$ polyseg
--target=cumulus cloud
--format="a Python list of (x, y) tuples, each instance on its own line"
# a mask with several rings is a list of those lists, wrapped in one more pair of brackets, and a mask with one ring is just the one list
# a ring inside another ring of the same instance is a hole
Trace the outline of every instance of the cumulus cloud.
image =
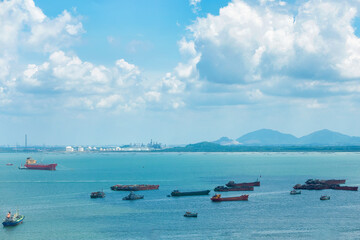
[[(314, 97), (321, 98), (351, 94), (357, 91), (355, 79), (360, 78), (360, 39), (355, 34), (353, 23), (358, 13), (359, 4), (353, 1), (331, 1), (309, 0), (289, 9), (284, 1), (260, 1), (258, 5), (239, 0), (234, 0), (220, 10), (218, 15), (209, 14), (205, 17), (199, 17), (188, 29), (191, 34), (179, 42), (179, 49), (182, 54), (188, 56), (175, 69), (176, 76), (188, 85), (186, 78), (194, 78), (200, 88), (191, 93), (194, 95), (204, 93), (215, 96), (221, 94), (223, 99), (230, 98), (224, 102), (243, 102), (244, 99), (237, 101), (233, 94), (235, 90), (239, 95), (246, 96), (249, 102), (270, 100), (265, 96), (294, 98), (299, 99), (303, 98), (305, 102), (311, 100), (306, 105), (312, 108), (324, 107)], [(213, 100), (208, 102), (213, 105)]]

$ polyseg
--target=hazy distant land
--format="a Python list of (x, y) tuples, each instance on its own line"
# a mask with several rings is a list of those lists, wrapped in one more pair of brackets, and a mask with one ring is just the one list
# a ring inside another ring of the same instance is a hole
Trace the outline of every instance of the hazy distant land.
[(323, 130), (317, 131), (305, 136), (298, 138), (292, 135), (269, 129), (263, 129), (248, 133), (236, 139), (231, 139), (227, 137), (222, 137), (215, 141), (206, 141), (180, 146), (176, 146), (168, 147), (160, 143), (153, 143), (152, 141), (148, 144), (113, 146), (63, 146), (33, 146), (29, 147), (19, 146), (6, 146), (0, 147), (0, 152), (68, 152), (68, 147), (73, 150), (69, 152), (299, 152), (313, 151), (326, 152), (360, 152), (360, 137), (355, 137), (328, 130)]

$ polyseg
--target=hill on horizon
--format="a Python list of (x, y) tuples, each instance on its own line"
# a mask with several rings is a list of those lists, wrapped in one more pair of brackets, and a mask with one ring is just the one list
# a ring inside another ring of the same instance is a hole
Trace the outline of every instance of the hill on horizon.
[(355, 137), (332, 131), (327, 129), (319, 130), (299, 138), (298, 138), (293, 135), (280, 132), (275, 130), (269, 129), (261, 129), (246, 134), (234, 140), (227, 137), (223, 137), (217, 140), (212, 142), (221, 145), (226, 146), (233, 145), (256, 146), (284, 146), (288, 145), (300, 146), (304, 145), (317, 146), (356, 146), (360, 145), (360, 137)]

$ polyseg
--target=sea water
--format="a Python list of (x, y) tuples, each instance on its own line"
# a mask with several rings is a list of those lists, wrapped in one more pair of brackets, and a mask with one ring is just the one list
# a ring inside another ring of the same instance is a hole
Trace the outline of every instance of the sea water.
[[(1, 153), (0, 158), (0, 217), (5, 216), (10, 209), (13, 213), (17, 208), (25, 217), (23, 224), (10, 228), (0, 228), (0, 239), (68, 240), (115, 239), (353, 239), (360, 239), (360, 192), (331, 190), (313, 191), (302, 190), (301, 195), (290, 195), (293, 186), (298, 183), (303, 183), (309, 178), (332, 179), (347, 179), (346, 186), (360, 186), (360, 153), (354, 153), (69, 153), (31, 153), (31, 157), (45, 163), (58, 163), (57, 171), (19, 170), (18, 166), (24, 163), (30, 153)], [(258, 177), (262, 184), (252, 192), (224, 192), (222, 196), (238, 196), (242, 194), (249, 194), (249, 201), (225, 202), (215, 203), (210, 200), (213, 190), (209, 196), (167, 197), (175, 188), (181, 191), (211, 190), (232, 180), (238, 182), (255, 181)], [(109, 187), (116, 184), (160, 184), (159, 190), (136, 192), (145, 196), (143, 200), (131, 201), (122, 201), (128, 192), (111, 191)], [(103, 199), (90, 199), (90, 192), (104, 190), (107, 196)], [(186, 218), (182, 216), (186, 211), (197, 212), (199, 218)], [(331, 201), (319, 201), (320, 195), (331, 195)], [(5, 166), (9, 161), (14, 166)]]

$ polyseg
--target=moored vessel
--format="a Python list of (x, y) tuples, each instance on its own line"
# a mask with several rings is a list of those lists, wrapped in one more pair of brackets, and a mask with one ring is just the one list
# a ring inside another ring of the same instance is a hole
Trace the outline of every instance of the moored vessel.
[(90, 194), (90, 198), (103, 198), (107, 195), (102, 191), (96, 191), (98, 192), (93, 192)]
[(301, 194), (301, 191), (293, 190), (289, 192), (291, 193), (289, 194), (294, 195)]
[(3, 221), (2, 223), (4, 227), (13, 226), (15, 226), (23, 222), (23, 221), (25, 217), (24, 215), (19, 215), (18, 212), (17, 210), (16, 212), (12, 217), (11, 212), (8, 213), (6, 217)]
[(56, 170), (56, 168), (57, 164), (39, 164), (38, 165), (37, 160), (35, 160), (30, 157), (28, 157), (24, 166), (20, 166), (19, 169), (23, 169), (40, 170)]
[(330, 200), (330, 196), (325, 195), (323, 196), (322, 197), (321, 195), (320, 200)]
[(343, 190), (354, 191), (358, 191), (358, 186), (335, 186), (331, 189), (338, 190)]
[(222, 199), (221, 194), (216, 194), (210, 199), (215, 202), (228, 201), (247, 201), (249, 196), (250, 195), (243, 195), (236, 197), (223, 197)]
[(254, 191), (254, 187), (252, 186), (247, 186), (231, 187), (232, 188), (222, 186), (218, 186), (213, 190), (216, 192), (220, 192), (237, 191)]
[(142, 195), (137, 195), (132, 192), (130, 192), (130, 194), (122, 199), (125, 200), (135, 200), (142, 199), (145, 197)]
[(198, 213), (186, 212), (184, 215), (184, 217), (197, 217)]
[(150, 190), (158, 190), (159, 186), (160, 185), (148, 185), (144, 184), (138, 185), (118, 185), (120, 184), (112, 186), (109, 188), (114, 191), (133, 191)]
[(225, 185), (228, 187), (236, 187), (251, 186), (260, 186), (260, 181), (251, 182), (235, 183), (234, 181), (230, 181)]
[(333, 179), (329, 180), (309, 179), (304, 183), (306, 184), (297, 184), (292, 188), (296, 189), (313, 190), (321, 190), (328, 189), (341, 190), (354, 191), (358, 191), (358, 187), (356, 186), (341, 186), (338, 184), (343, 184), (347, 181), (345, 180), (339, 180)]
[(171, 194), (171, 196), (189, 196), (204, 195), (208, 195), (210, 191), (211, 190), (197, 191), (185, 192), (181, 192), (177, 190), (174, 190)]

